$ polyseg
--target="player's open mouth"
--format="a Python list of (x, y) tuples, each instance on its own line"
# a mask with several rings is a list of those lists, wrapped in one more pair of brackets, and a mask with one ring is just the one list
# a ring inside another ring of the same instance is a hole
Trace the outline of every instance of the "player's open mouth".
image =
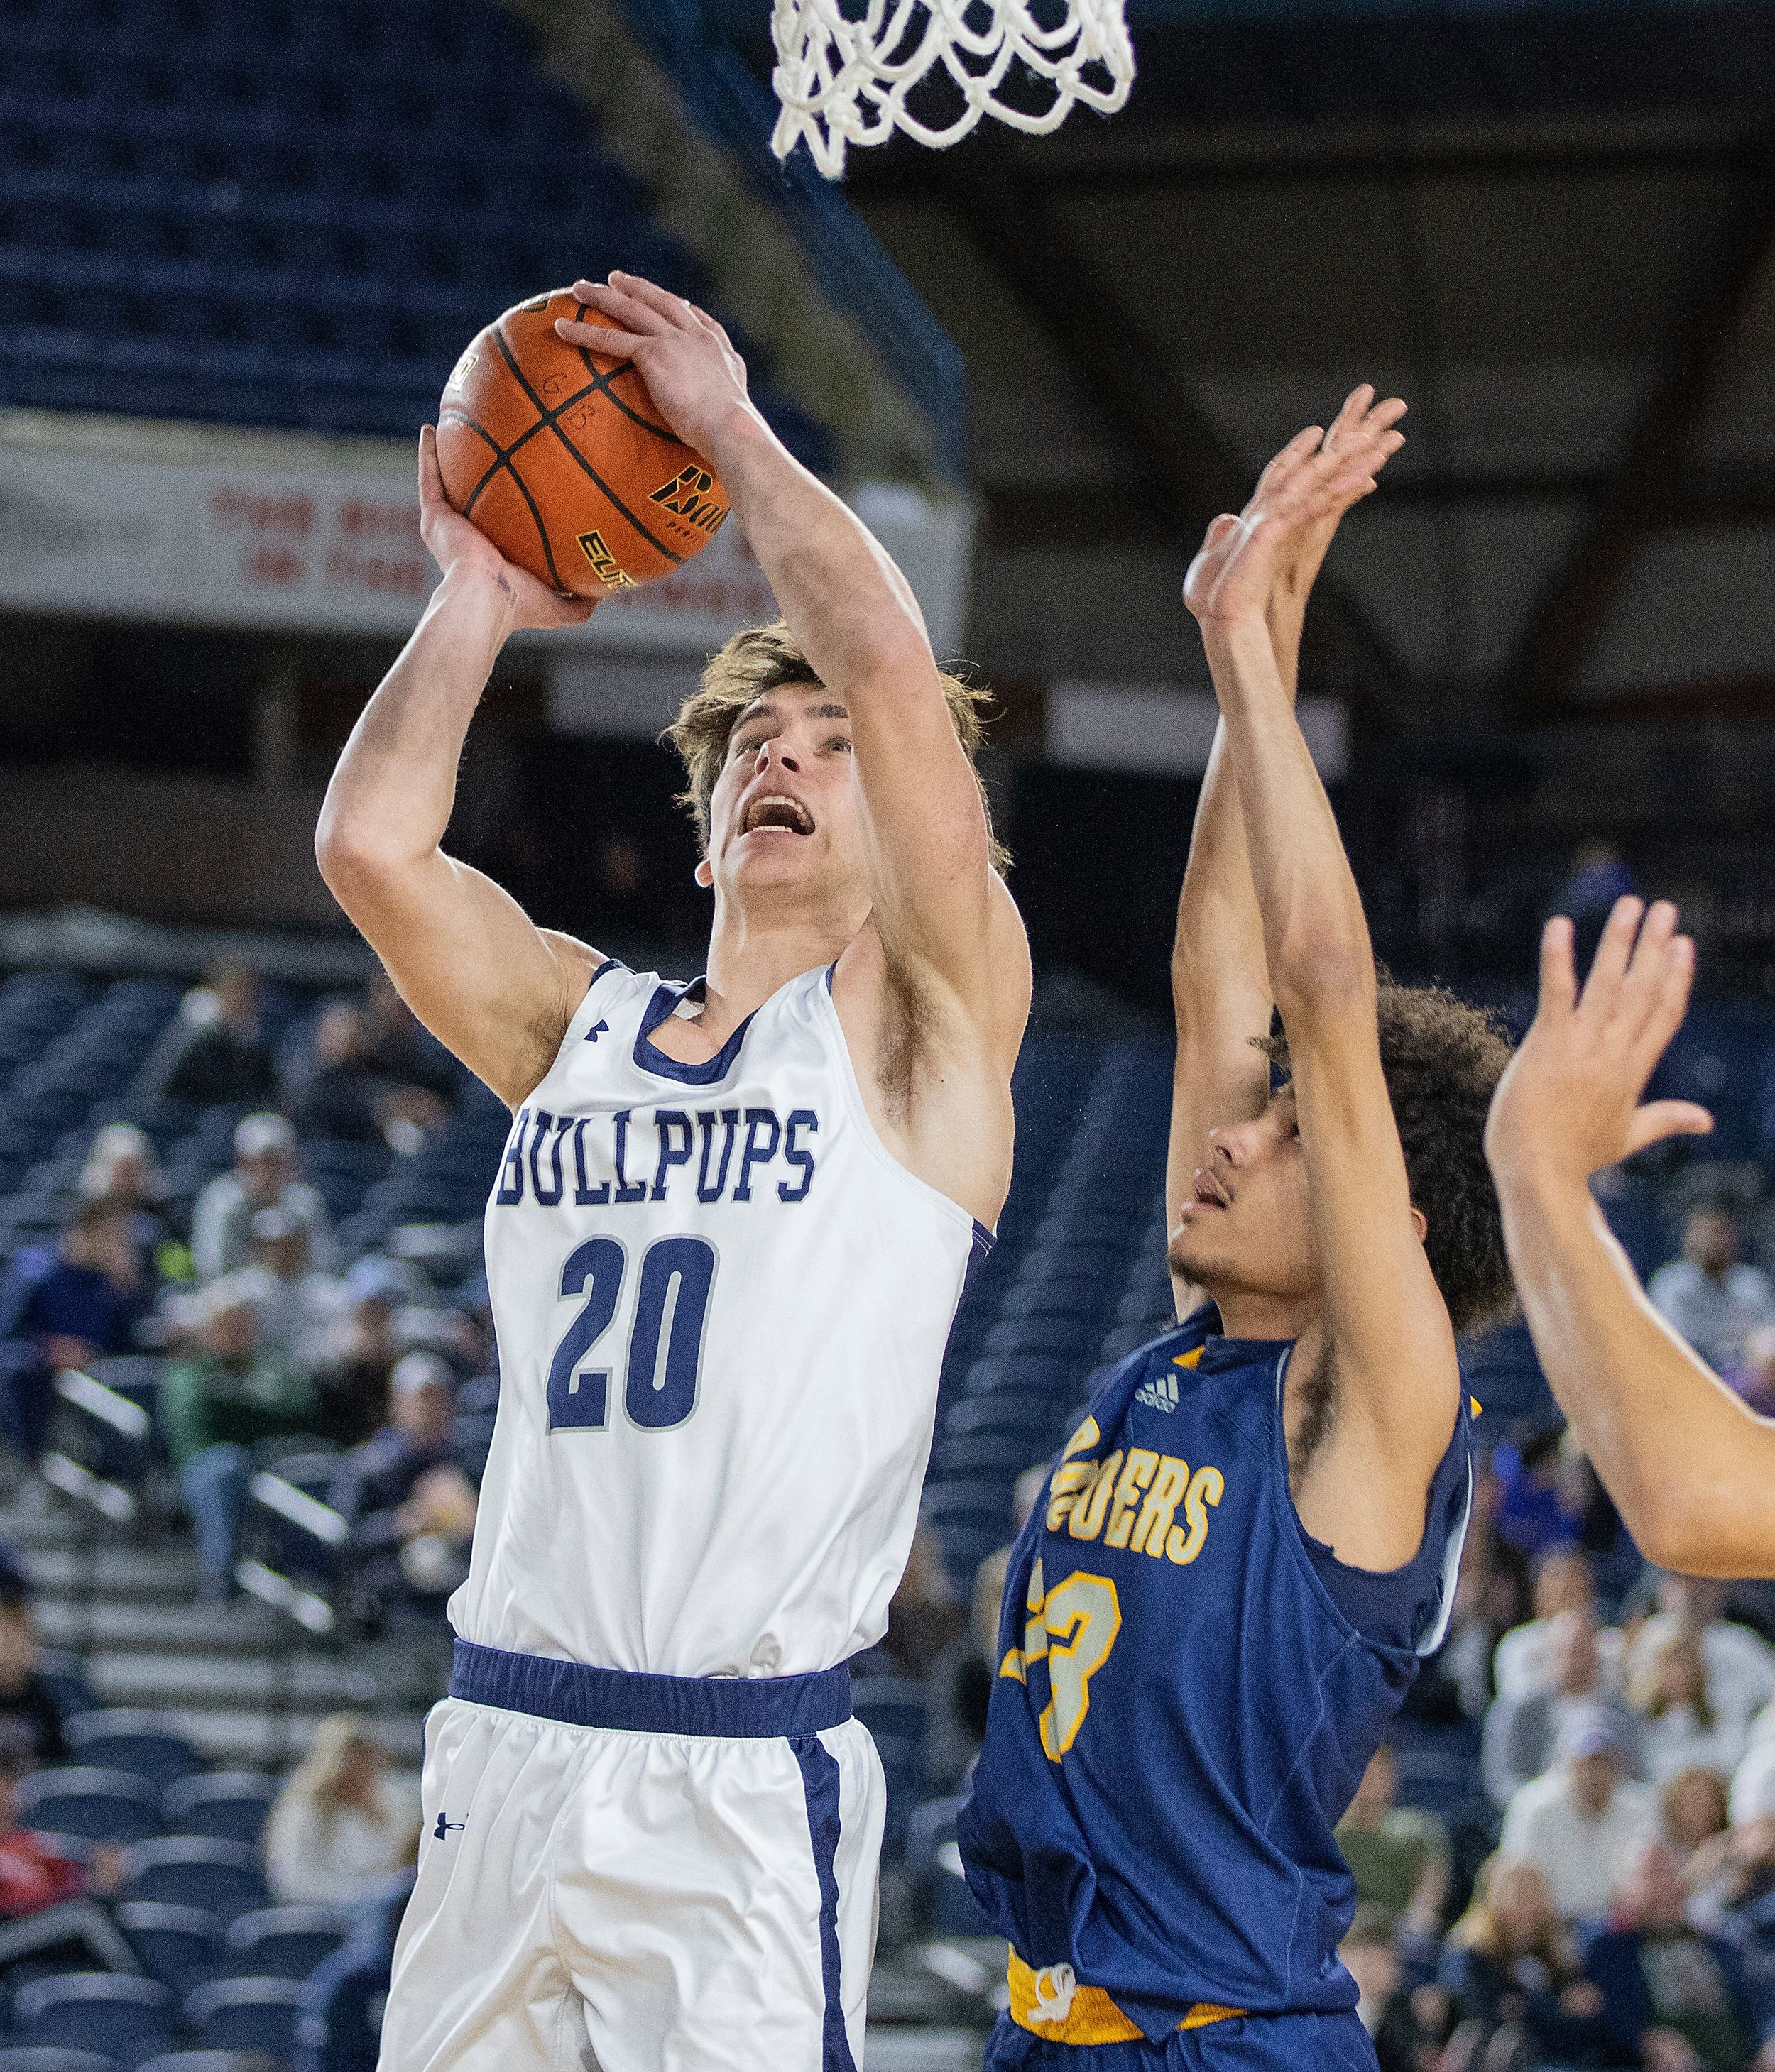
[(764, 795), (754, 800), (746, 811), (742, 832), (772, 832), (801, 836), (811, 835), (814, 826), (813, 818), (800, 802), (785, 795)]
[(1204, 1169), (1198, 1169), (1193, 1178), (1190, 1206), (1224, 1210), (1230, 1206), (1230, 1198), (1224, 1187), (1212, 1174)]

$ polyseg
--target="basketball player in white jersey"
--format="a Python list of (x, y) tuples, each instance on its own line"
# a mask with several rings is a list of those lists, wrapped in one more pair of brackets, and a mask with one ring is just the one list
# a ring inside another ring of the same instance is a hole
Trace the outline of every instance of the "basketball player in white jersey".
[(911, 1544), (945, 1342), (970, 1264), (1003, 1203), (1013, 1149), (1009, 1082), (1030, 999), (1028, 955), (961, 729), (975, 727), (966, 690), (940, 676), (908, 585), (864, 527), (784, 450), (747, 400), (743, 364), (711, 318), (642, 279), (577, 287), (609, 327), (565, 327), (568, 339), (632, 356), (671, 427), (717, 468), (788, 623), (731, 642), (680, 718), (715, 911), (706, 978), (681, 989), (532, 923), (504, 891), (442, 849), (466, 729), (506, 635), (583, 615), (513, 567), (444, 502), (429, 430), (420, 454), (423, 532), (443, 576), (415, 634), (360, 719), (332, 781), (316, 841), (324, 877), (421, 1018), (515, 1111), (485, 1235), (503, 1388), (468, 1579), (451, 1604), (458, 1641), (451, 1692), (428, 1722), (422, 1847), (384, 2030), (384, 2072), (703, 2071), (846, 2072), (860, 2060), (884, 1793), (879, 1759), (849, 1708), (846, 1659), (877, 1639)]

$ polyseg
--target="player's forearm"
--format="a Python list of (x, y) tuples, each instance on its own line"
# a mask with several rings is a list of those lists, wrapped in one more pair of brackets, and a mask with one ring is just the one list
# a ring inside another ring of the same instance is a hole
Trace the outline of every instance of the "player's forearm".
[(1373, 995), (1373, 956), (1365, 919), (1329, 801), (1279, 675), (1268, 628), (1260, 621), (1241, 621), (1229, 626), (1212, 625), (1205, 637), (1239, 798), (1270, 980), (1286, 1022), (1310, 1016), (1316, 1008)]
[(316, 848), (323, 874), (336, 890), (356, 871), (393, 868), (430, 857), (443, 838), (453, 807), (458, 767), (467, 729), (512, 622), (513, 604), (492, 581), (447, 577), (434, 594), (416, 631), (357, 721), (330, 782), (317, 828)]
[(755, 412), (735, 409), (710, 458), (731, 496), (736, 516), (795, 637), (821, 681), (842, 697), (864, 695), (871, 686), (902, 673), (908, 658), (929, 664), (929, 644), (921, 613), (907, 581), (885, 550), (845, 504), (790, 455)]
[(1775, 1538), (1775, 1427), (1753, 1415), (1674, 1334), (1652, 1306), (1583, 1181), (1530, 1170), (1496, 1169), (1509, 1257), (1542, 1367), (1555, 1395), (1641, 1550), (1654, 1564), (1690, 1572), (1740, 1576), (1766, 1574)]

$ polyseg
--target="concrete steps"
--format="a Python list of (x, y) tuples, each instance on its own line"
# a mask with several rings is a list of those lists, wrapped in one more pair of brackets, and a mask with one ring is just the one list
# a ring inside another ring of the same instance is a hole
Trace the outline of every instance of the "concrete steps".
[(201, 1753), (220, 1764), (284, 1768), (299, 1758), (320, 1719), (345, 1708), (370, 1714), (397, 1763), (417, 1767), (422, 1753), (423, 1716), (447, 1677), (447, 1638), (320, 1651), (266, 1606), (251, 1601), (214, 1608), (196, 1603), (197, 1569), (190, 1545), (179, 1539), (132, 1541), (38, 1486), (0, 1499), (0, 1539), (14, 1549), (33, 1585), (35, 1620), (44, 1645), (80, 1657), (89, 1687), (101, 1705), (146, 1707), (169, 1714)]

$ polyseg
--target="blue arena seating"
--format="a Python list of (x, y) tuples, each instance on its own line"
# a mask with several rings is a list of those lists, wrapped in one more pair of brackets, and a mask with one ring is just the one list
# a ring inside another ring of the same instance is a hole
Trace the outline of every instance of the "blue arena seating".
[(287, 2060), (294, 2046), (303, 1987), (301, 1981), (288, 1978), (245, 1976), (222, 1980), (198, 1988), (185, 2002), (185, 2020), (208, 2049), (261, 2053), (278, 2061)]
[[(52, 0), (0, 0), (0, 404), (406, 437), (434, 414), (445, 377), (470, 336), (503, 308), (539, 289), (620, 265), (706, 300), (709, 287), (696, 261), (653, 222), (646, 196), (599, 144), (588, 110), (540, 64), (529, 26), (488, 0), (318, 0), (302, 9), (238, 0), (109, 0), (72, 10)], [(754, 391), (787, 443), (817, 470), (831, 467), (830, 435), (764, 381)]]
[(226, 1967), (221, 1925), (215, 1914), (201, 1907), (150, 1901), (125, 1901), (116, 1909), (117, 1923), (149, 1975), (182, 1999), (200, 1985), (212, 1981)]
[(126, 1900), (156, 1901), (204, 1909), (229, 1922), (268, 1904), (258, 1850), (249, 1844), (205, 1837), (175, 1836), (144, 1841), (125, 1852), (121, 1896)]
[(141, 1776), (126, 1770), (72, 1766), (43, 1770), (23, 1778), (16, 1790), (20, 1816), (37, 1829), (75, 1836), (93, 1841), (127, 1844), (145, 1840), (163, 1832), (160, 1791)]
[(35, 2042), (92, 2050), (133, 2064), (160, 2048), (171, 2033), (176, 2019), (175, 1997), (167, 1988), (154, 1980), (109, 1972), (60, 1974), (33, 1980), (20, 1988), (14, 2005), (15, 2019), (22, 2035)]
[(180, 1779), (166, 1787), (163, 1805), (163, 1823), (167, 1832), (229, 1840), (253, 1846), (258, 1844), (279, 1786), (277, 1780), (257, 1771), (224, 1771), (200, 1774)]

